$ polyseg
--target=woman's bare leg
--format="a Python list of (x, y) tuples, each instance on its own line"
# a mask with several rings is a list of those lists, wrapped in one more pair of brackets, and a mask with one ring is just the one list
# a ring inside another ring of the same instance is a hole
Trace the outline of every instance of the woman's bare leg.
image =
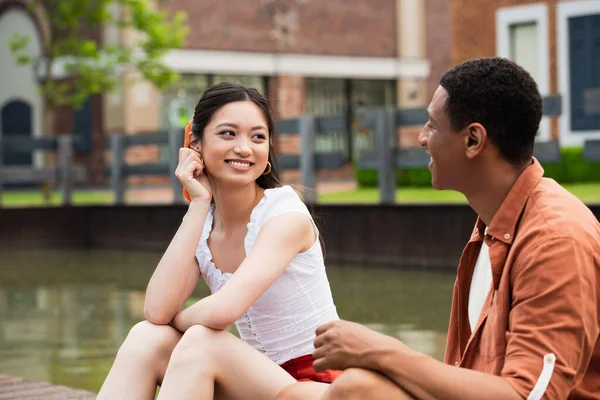
[(145, 400), (154, 399), (157, 386), (163, 379), (172, 351), (181, 338), (181, 333), (167, 325), (155, 325), (146, 321), (134, 325), (118, 352), (114, 363), (98, 395), (96, 400), (111, 399), (118, 399)]
[(321, 399), (330, 386), (330, 384), (315, 382), (300, 382), (285, 387), (278, 395), (276, 399), (279, 400), (316, 400)]
[(343, 372), (338, 379), (333, 382), (331, 386), (320, 399), (325, 400), (361, 400), (367, 398), (371, 400), (414, 400), (414, 398), (398, 386), (392, 381), (380, 373), (369, 370), (355, 368), (351, 368)]
[(351, 400), (355, 399), (360, 400), (366, 399), (373, 400), (411, 400), (413, 398), (385, 376), (373, 371), (360, 369), (351, 368), (343, 372), (331, 385), (311, 382), (305, 383), (303, 382), (290, 385), (284, 388), (280, 393), (276, 400)]
[(290, 375), (264, 355), (260, 353), (247, 344), (226, 331), (217, 331), (201, 326), (194, 326), (188, 329), (172, 353), (158, 398), (163, 399), (192, 399), (196, 400), (207, 399), (257, 399), (264, 400), (275, 399), (282, 388), (296, 382)]

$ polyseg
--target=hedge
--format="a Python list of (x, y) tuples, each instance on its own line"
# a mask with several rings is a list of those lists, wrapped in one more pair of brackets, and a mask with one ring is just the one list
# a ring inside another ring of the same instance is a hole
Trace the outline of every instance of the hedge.
[[(575, 183), (600, 182), (600, 162), (596, 162), (590, 163), (583, 160), (583, 147), (561, 148), (562, 157), (560, 163), (542, 163), (545, 172), (544, 176), (552, 178), (561, 183)], [(402, 186), (425, 187), (431, 186), (431, 175), (428, 168), (417, 168), (413, 169), (396, 169), (396, 186)], [(378, 187), (378, 172), (374, 169), (363, 169), (355, 168), (355, 177), (360, 187)]]

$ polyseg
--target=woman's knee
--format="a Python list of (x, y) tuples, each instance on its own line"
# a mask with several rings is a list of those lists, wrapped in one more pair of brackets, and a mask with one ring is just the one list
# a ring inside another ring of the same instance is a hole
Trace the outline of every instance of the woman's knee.
[(286, 386), (278, 393), (276, 400), (299, 400), (316, 399), (320, 399), (324, 393), (325, 393), (329, 386), (328, 384), (324, 384), (311, 382), (300, 382), (302, 383), (297, 383)]
[(162, 358), (167, 357), (167, 359), (175, 346), (181, 338), (181, 334), (169, 325), (156, 325), (146, 321), (141, 321), (133, 326), (129, 332), (124, 342), (119, 350), (121, 354), (125, 353), (128, 357), (146, 358), (153, 359), (158, 357)]
[(197, 361), (200, 357), (205, 361), (217, 352), (225, 350), (217, 343), (228, 333), (224, 331), (216, 330), (199, 325), (194, 325), (185, 332), (177, 344), (172, 354), (172, 361), (178, 362)]
[(343, 399), (360, 399), (369, 398), (368, 394), (373, 393), (373, 390), (377, 388), (378, 380), (375, 373), (366, 370), (354, 368), (351, 368), (344, 371), (332, 384), (327, 394), (326, 400)]
[(346, 370), (332, 385), (330, 389), (323, 398), (325, 400), (334, 400), (341, 399), (348, 400), (369, 398), (375, 400), (413, 400), (413, 398), (389, 379), (381, 374), (373, 371), (355, 368)]
[(303, 394), (300, 387), (298, 383), (292, 384), (285, 387), (278, 393), (276, 400), (302, 400), (306, 398), (302, 397), (299, 397)]

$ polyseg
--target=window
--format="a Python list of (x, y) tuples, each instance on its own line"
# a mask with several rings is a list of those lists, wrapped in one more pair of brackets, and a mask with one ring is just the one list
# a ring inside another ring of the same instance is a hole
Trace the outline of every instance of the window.
[[(528, 71), (535, 80), (542, 96), (547, 96), (550, 92), (550, 81), (549, 76), (550, 72), (548, 26), (548, 5), (544, 3), (531, 4), (500, 8), (496, 13), (496, 51), (498, 56), (511, 59)], [(548, 117), (543, 117), (536, 140), (547, 141), (551, 139), (550, 122)]]
[(391, 106), (395, 105), (395, 82), (386, 80), (354, 80), (352, 83), (352, 104), (355, 106)]
[(538, 34), (538, 25), (534, 22), (514, 24), (509, 26), (510, 44), (510, 58), (529, 72), (538, 83), (540, 78), (539, 67), (539, 61), (537, 55), (537, 48), (538, 44), (537, 40)]
[(306, 78), (306, 113), (318, 116), (339, 115), (346, 112), (347, 104), (347, 100), (345, 88), (345, 81), (341, 79), (315, 78)]
[(362, 151), (373, 147), (373, 137), (357, 130), (353, 124), (357, 107), (371, 107), (395, 105), (395, 80), (358, 80), (323, 78), (307, 78), (305, 82), (306, 86), (306, 113), (318, 116), (331, 116), (346, 115), (346, 130), (338, 132), (319, 132), (316, 146), (318, 152), (342, 152), (348, 161), (357, 155), (357, 151)]

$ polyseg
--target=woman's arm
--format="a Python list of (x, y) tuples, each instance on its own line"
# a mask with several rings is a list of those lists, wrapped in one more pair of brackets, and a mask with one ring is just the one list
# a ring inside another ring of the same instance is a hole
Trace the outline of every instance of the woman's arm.
[(195, 257), (195, 251), (200, 239), (206, 215), (210, 207), (210, 203), (202, 201), (192, 201), (189, 206), (188, 211), (175, 235), (159, 263), (148, 284), (144, 307), (144, 315), (147, 320), (155, 324), (164, 325), (170, 322), (193, 291), (198, 281), (200, 274), (198, 264)]
[(262, 227), (252, 250), (233, 275), (221, 289), (212, 295), (202, 299), (193, 305), (177, 314), (174, 320), (175, 327), (183, 332), (193, 325), (202, 325), (214, 329), (224, 329), (235, 322), (272, 284), (281, 274), (294, 257), (299, 253), (307, 250), (313, 245), (316, 238), (316, 233), (310, 217), (302, 213), (290, 212), (272, 218)]

